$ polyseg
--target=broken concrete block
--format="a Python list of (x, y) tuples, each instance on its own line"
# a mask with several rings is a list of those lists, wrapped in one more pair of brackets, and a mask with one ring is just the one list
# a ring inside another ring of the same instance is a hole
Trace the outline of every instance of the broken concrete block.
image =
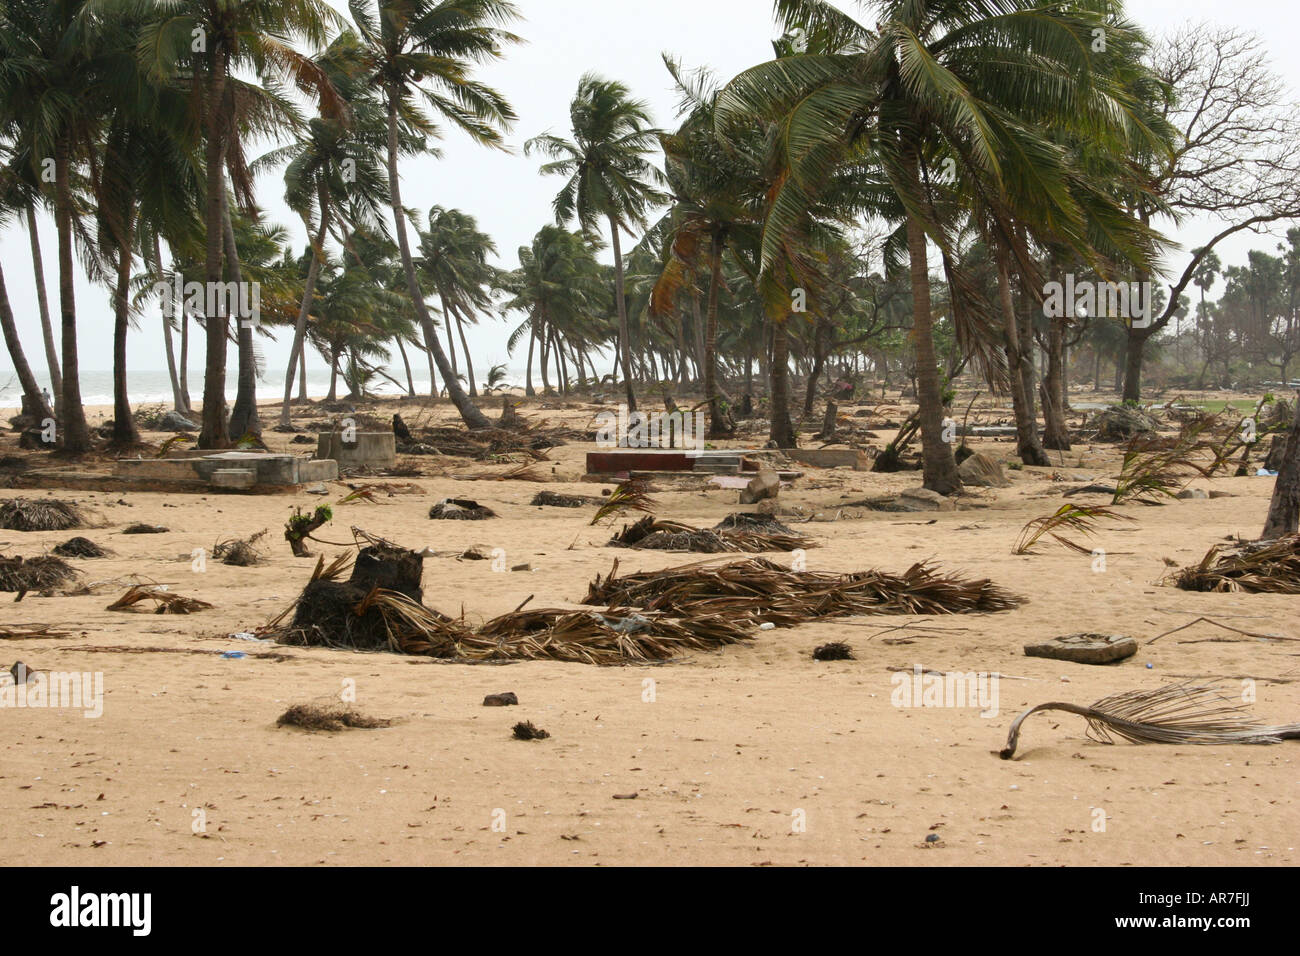
[(897, 499), (897, 504), (902, 510), (914, 512), (933, 511), (954, 511), (956, 506), (954, 501), (935, 492), (918, 487), (902, 491)]
[(993, 487), (1004, 488), (1009, 486), (1010, 482), (1006, 477), (1001, 464), (989, 456), (981, 452), (975, 452), (965, 459), (958, 468), (959, 475), (965, 484), (981, 487)]
[(1138, 648), (1137, 642), (1134, 638), (1122, 635), (1109, 635), (1093, 633), (1075, 633), (1055, 638), (1041, 643), (1025, 645), (1023, 650), (1027, 656), (1041, 657), (1086, 664), (1106, 664), (1125, 659), (1135, 654)]
[(741, 493), (740, 498), (740, 504), (753, 504), (765, 499), (773, 499), (779, 496), (780, 482), (779, 475), (773, 470), (764, 468), (752, 479)]

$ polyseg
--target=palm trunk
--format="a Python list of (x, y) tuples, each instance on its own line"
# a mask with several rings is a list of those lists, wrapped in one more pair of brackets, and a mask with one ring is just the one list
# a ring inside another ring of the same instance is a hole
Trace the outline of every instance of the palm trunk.
[(445, 295), (440, 289), (438, 292), (442, 310), (444, 328), (447, 340), (447, 353), (450, 360), (453, 373), (459, 376), (459, 370), (452, 328), (452, 315)]
[(413, 398), (416, 396), (410, 362), (401, 335), (394, 337), (404, 365), (407, 381), (408, 397)]
[(470, 429), (491, 428), (491, 423), (461, 387), (454, 375), (439, 342), (420, 287), (410, 249), (405, 220), (405, 211), (401, 203), (398, 170), (397, 91), (390, 89), (388, 93), (388, 132), (387, 155), (390, 200), (402, 263), (408, 289), (430, 353), (445, 383), (449, 397)]
[(114, 296), (114, 347), (113, 364), (114, 412), (113, 443), (119, 446), (137, 444), (141, 438), (133, 419), (127, 384), (127, 341), (130, 309), (129, 292), (131, 271), (134, 212), (133, 208), (126, 211), (124, 228), (125, 236), (121, 237), (118, 253), (119, 258)]
[(477, 397), (476, 383), (472, 365), (472, 361), (459, 309), (454, 308), (456, 325), (465, 361), (469, 387), (469, 394), (471, 398)]
[(1045, 426), (1043, 443), (1046, 448), (1057, 450), (1069, 450), (1071, 446), (1065, 416), (1066, 410), (1064, 400), (1065, 392), (1065, 318), (1051, 318), (1049, 327), (1048, 367), (1044, 383), (1044, 396), (1043, 401)]
[(299, 350), (298, 361), (298, 399), (301, 403), (305, 403), (309, 401), (307, 385), (306, 344)]
[(788, 337), (785, 320), (773, 322), (772, 335), (772, 357), (770, 367), (771, 399), (769, 440), (775, 442), (779, 448), (794, 448), (798, 446), (789, 412), (790, 399), (789, 378), (789, 352)]
[(305, 352), (305, 333), (315, 289), (321, 268), (322, 255), (330, 217), (330, 207), (327, 190), (320, 190), (320, 202), (321, 224), (312, 247), (312, 254), (304, 287), (304, 292), (295, 326), (294, 337), (289, 358), (279, 423), (285, 427), (291, 424), (290, 404), (294, 378), (299, 364), (296, 357)]
[[(225, 92), (227, 53), (217, 48), (207, 58), (208, 71), (205, 110), (206, 139), (205, 150), (206, 175), (205, 212), (205, 260), (204, 277), (210, 290), (222, 281), (224, 224), (223, 218), (225, 134), (221, 106)], [(223, 449), (232, 446), (227, 426), (225, 390), (228, 322), (227, 317), (222, 315), (205, 315), (206, 354), (205, 359), (202, 424), (198, 444), (202, 449)]]
[[(241, 438), (247, 434), (260, 435), (261, 429), (256, 397), (257, 370), (253, 339), (253, 316), (238, 316), (236, 320), (238, 353), (237, 394), (229, 426), (230, 435)], [(224, 251), (229, 274), (237, 289), (242, 287), (242, 275), (228, 201), (223, 189), (222, 200)], [(240, 293), (241, 302), (244, 296)]]
[(2, 269), (0, 269), (0, 325), (6, 345), (23, 391), (23, 412), (36, 411), (42, 423), (46, 419), (53, 419), (53, 413), (46, 402), (23, 351), (17, 331), (16, 324), (8, 296)]
[(999, 296), (1003, 312), (1009, 370), (1009, 385), (1012, 397), (1017, 433), (1017, 452), (1024, 464), (1039, 466), (1051, 465), (1037, 435), (1037, 425), (1026, 384), (1025, 354), (1020, 339), (1019, 321), (1011, 293), (1006, 250), (999, 245), (997, 252)]
[[(934, 343), (925, 229), (917, 217), (908, 215), (907, 228), (913, 313), (912, 337), (916, 361), (916, 387), (922, 442), (923, 488), (948, 496), (962, 486), (951, 446), (942, 438), (944, 408)], [(916, 169), (916, 160), (912, 158), (909, 171), (919, 189), (920, 184)]]
[(58, 247), (62, 350), (63, 391), (59, 403), (61, 426), (61, 446), (67, 453), (80, 454), (91, 451), (91, 440), (80, 393), (73, 262), (71, 166), (67, 139), (60, 136), (55, 149), (56, 181), (55, 187), (56, 197), (55, 212)]
[(332, 403), (337, 400), (338, 361), (339, 353), (339, 349), (331, 346), (329, 355), (330, 373), (330, 381), (326, 401)]
[[(177, 373), (174, 345), (172, 335), (172, 313), (177, 307), (184, 308), (182, 296), (181, 304), (173, 303), (169, 308), (164, 302), (161, 312), (163, 337), (170, 384), (173, 392), (173, 409), (182, 415), (187, 412), (186, 404), (183, 398)], [(152, 267), (156, 282), (161, 283), (165, 282), (161, 254), (160, 239), (155, 232), (152, 247)]]
[(619, 344), (623, 370), (626, 386), (626, 400), (628, 411), (635, 411), (637, 407), (634, 389), (631, 357), (630, 330), (624, 291), (624, 273), (618, 222), (614, 216), (610, 214), (609, 221), (615, 264), (615, 293), (619, 324)]
[(529, 344), (526, 371), (526, 383), (525, 392), (526, 396), (535, 396), (536, 392), (533, 383), (532, 377), (535, 347), (537, 339), (534, 320), (530, 318), (529, 335)]
[(183, 413), (187, 415), (192, 414), (192, 406), (189, 394), (188, 383), (188, 368), (190, 315), (182, 302), (177, 305), (181, 330), (179, 368), (178, 372), (182, 399), (184, 403)]
[(711, 239), (710, 250), (710, 275), (704, 348), (705, 354), (704, 383), (705, 399), (709, 407), (709, 423), (707, 436), (714, 439), (729, 436), (732, 432), (720, 406), (717, 385), (717, 333), (719, 298), (722, 281), (721, 271), (723, 245), (721, 236), (715, 234)]
[(37, 226), (34, 204), (27, 207), (26, 213), (33, 264), (33, 269), (47, 365), (51, 383), (51, 393), (57, 397), (63, 393), (62, 376), (58, 358), (58, 352), (52, 326), (43, 270), (43, 260)]

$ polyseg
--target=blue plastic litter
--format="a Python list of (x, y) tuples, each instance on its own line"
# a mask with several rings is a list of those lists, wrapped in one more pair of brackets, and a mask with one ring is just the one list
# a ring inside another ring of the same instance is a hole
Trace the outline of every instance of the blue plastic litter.
[(220, 657), (224, 659), (241, 659), (246, 657), (246, 653), (239, 651), (229, 651), (221, 653)]

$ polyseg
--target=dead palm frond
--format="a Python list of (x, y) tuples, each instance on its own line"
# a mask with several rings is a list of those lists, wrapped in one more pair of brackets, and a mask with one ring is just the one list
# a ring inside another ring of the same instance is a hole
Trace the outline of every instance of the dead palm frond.
[(126, 610), (143, 601), (153, 601), (156, 605), (154, 613), (188, 614), (212, 608), (213, 604), (197, 599), (191, 598), (166, 590), (161, 586), (138, 585), (130, 588), (120, 597), (105, 609), (111, 611)]
[(80, 572), (61, 558), (51, 555), (38, 555), (28, 558), (18, 556), (8, 557), (0, 556), (0, 592), (17, 592), (21, 595), (28, 591), (49, 592), (68, 583)]
[(1198, 564), (1183, 569), (1173, 576), (1173, 583), (1180, 589), (1193, 591), (1300, 594), (1300, 534), (1293, 534), (1275, 540), (1245, 544), (1235, 547), (1219, 545), (1210, 548)]
[(85, 526), (85, 515), (77, 504), (71, 501), (56, 499), (20, 498), (0, 500), (0, 528), (7, 530), (24, 531), (58, 531)]
[(597, 511), (589, 525), (593, 526), (608, 518), (631, 511), (651, 514), (656, 506), (656, 502), (650, 497), (645, 484), (635, 480), (629, 480), (616, 487)]
[(1066, 530), (1090, 536), (1096, 533), (1096, 524), (1099, 519), (1132, 520), (1130, 517), (1103, 507), (1086, 507), (1067, 504), (1051, 515), (1031, 520), (1023, 527), (1012, 553), (1019, 555), (1027, 554), (1045, 535), (1074, 552), (1085, 554), (1091, 553), (1091, 549), (1064, 536), (1061, 532)]
[(999, 755), (1004, 759), (1012, 759), (1017, 748), (1021, 724), (1033, 713), (1052, 710), (1076, 714), (1087, 719), (1089, 737), (1103, 743), (1114, 743), (1113, 736), (1138, 744), (1149, 743), (1204, 745), (1225, 744), (1271, 744), (1286, 739), (1300, 739), (1300, 723), (1280, 726), (1265, 726), (1254, 721), (1244, 707), (1230, 698), (1217, 686), (1184, 681), (1151, 690), (1130, 691), (1104, 698), (1087, 707), (1063, 702), (1051, 702), (1038, 705), (1022, 713), (1011, 725), (1006, 745)]
[(262, 563), (265, 556), (257, 546), (257, 542), (268, 533), (268, 529), (263, 529), (245, 539), (225, 539), (217, 542), (212, 549), (212, 557), (227, 565), (236, 566), (252, 566)]
[[(1131, 441), (1126, 449), (1111, 505), (1131, 500), (1155, 505), (1174, 497), (1186, 483), (1186, 471), (1210, 478), (1230, 453), (1225, 451), (1223, 443), (1214, 441), (1212, 435), (1219, 422), (1218, 416), (1203, 416), (1184, 425), (1178, 436), (1172, 439), (1155, 436), (1138, 436)], [(1205, 461), (1205, 453), (1209, 453), (1209, 461)]]
[(755, 553), (779, 551), (783, 553), (817, 546), (812, 539), (794, 533), (788, 530), (762, 530), (756, 527), (736, 525), (724, 528), (704, 529), (678, 522), (659, 520), (650, 514), (631, 525), (627, 525), (609, 541), (610, 545), (641, 549), (709, 553), (744, 552)]

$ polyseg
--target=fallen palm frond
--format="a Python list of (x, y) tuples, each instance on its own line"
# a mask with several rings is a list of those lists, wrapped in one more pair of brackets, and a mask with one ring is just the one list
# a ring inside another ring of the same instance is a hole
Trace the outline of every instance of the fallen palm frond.
[(851, 648), (846, 642), (831, 642), (815, 647), (812, 653), (813, 660), (824, 661), (854, 660)]
[(353, 587), (340, 579), (351, 559), (344, 553), (327, 568), (321, 558), (310, 581), (297, 601), (256, 633), (261, 637), (270, 637), (283, 644), (382, 650), (474, 663), (515, 660), (552, 660), (602, 665), (664, 661), (689, 650), (714, 648), (747, 640), (750, 636), (746, 624), (710, 615), (694, 615), (688, 620), (674, 621), (657, 614), (643, 614), (612, 608), (601, 611), (548, 609), (512, 612), (490, 620), (476, 629), (463, 619), (452, 619), (406, 594), (378, 587)]
[(768, 551), (788, 552), (817, 546), (812, 540), (784, 529), (780, 531), (767, 531), (735, 526), (719, 529), (703, 529), (681, 523), (656, 519), (653, 515), (648, 515), (632, 525), (627, 525), (609, 541), (610, 545), (644, 549), (707, 553), (745, 552), (758, 553)]
[(187, 444), (195, 441), (195, 437), (189, 434), (183, 433), (179, 433), (165, 440), (161, 445), (155, 457), (160, 459), (164, 457), (177, 446)]
[(529, 503), (534, 506), (548, 506), (553, 507), (576, 508), (602, 503), (601, 499), (588, 496), (567, 495), (550, 491), (539, 491)]
[[(1202, 416), (1184, 426), (1177, 437), (1172, 439), (1140, 435), (1131, 440), (1127, 447), (1111, 504), (1116, 505), (1129, 499), (1155, 505), (1174, 497), (1186, 481), (1185, 473), (1189, 471), (1209, 478), (1223, 462), (1228, 453), (1221, 444), (1212, 440), (1212, 432), (1219, 422), (1218, 416)], [(1206, 451), (1210, 454), (1208, 464), (1204, 459)]]
[(448, 476), (455, 480), (470, 481), (504, 481), (509, 480), (542, 483), (550, 482), (550, 478), (545, 474), (537, 470), (535, 466), (525, 463), (506, 472), (481, 472), (466, 474), (453, 474)]
[(1074, 552), (1085, 554), (1091, 553), (1091, 549), (1064, 536), (1061, 532), (1066, 530), (1090, 536), (1096, 533), (1096, 524), (1099, 519), (1124, 520), (1134, 520), (1127, 516), (1103, 507), (1084, 507), (1067, 503), (1051, 515), (1031, 520), (1022, 529), (1013, 551), (1017, 555), (1027, 554), (1045, 535)]
[(168, 527), (144, 523), (133, 523), (122, 529), (121, 534), (158, 534), (170, 532)]
[(0, 556), (0, 591), (24, 593), (28, 591), (47, 592), (66, 584), (80, 572), (61, 558), (51, 555), (39, 555), (29, 558)]
[(1300, 534), (1293, 534), (1271, 541), (1250, 543), (1237, 546), (1216, 545), (1207, 552), (1198, 564), (1183, 569), (1173, 576), (1173, 582), (1179, 589), (1206, 592), (1230, 592), (1300, 594)]
[(0, 500), (0, 528), (7, 530), (24, 531), (57, 531), (83, 527), (86, 520), (81, 508), (74, 502), (57, 499), (20, 498)]
[(346, 728), (374, 729), (391, 726), (392, 721), (388, 719), (369, 717), (350, 707), (340, 704), (317, 704), (310, 703), (292, 705), (277, 719), (277, 726), (293, 726), (308, 730), (340, 731)]
[(108, 556), (111, 552), (88, 539), (80, 536), (76, 536), (56, 546), (51, 550), (55, 554), (65, 557), (88, 558), (98, 558)]
[(228, 539), (220, 541), (212, 548), (212, 556), (226, 565), (239, 566), (252, 566), (262, 563), (266, 557), (257, 546), (257, 542), (268, 533), (268, 529), (263, 529), (246, 539)]
[(108, 611), (126, 610), (143, 601), (154, 601), (156, 606), (154, 613), (188, 614), (212, 608), (212, 604), (201, 600), (187, 597), (165, 590), (163, 586), (138, 585), (130, 587), (120, 598), (106, 607)]
[(1193, 680), (1176, 683), (1153, 690), (1130, 691), (1104, 698), (1087, 707), (1061, 702), (1044, 703), (1025, 711), (1011, 724), (1006, 745), (999, 755), (1005, 760), (1014, 757), (1021, 725), (1032, 713), (1053, 710), (1076, 714), (1088, 720), (1088, 737), (1103, 743), (1113, 743), (1116, 737), (1138, 744), (1151, 743), (1203, 745), (1226, 744), (1271, 744), (1286, 739), (1300, 739), (1300, 723), (1280, 726), (1267, 726), (1256, 723), (1242, 705), (1232, 700), (1218, 686), (1200, 684)]
[(515, 724), (512, 729), (512, 735), (515, 739), (527, 741), (547, 739), (551, 736), (548, 731), (537, 727), (530, 721), (523, 721)]
[(14, 624), (10, 625), (0, 624), (0, 639), (29, 639), (60, 638), (70, 636), (70, 632), (59, 629), (57, 625), (45, 624)]
[(376, 501), (374, 492), (367, 488), (361, 488), (353, 491), (343, 498), (339, 500), (338, 504), (343, 505), (364, 501), (374, 504)]
[(429, 510), (429, 518), (443, 520), (483, 520), (497, 517), (496, 512), (490, 508), (470, 499), (452, 499), (448, 498), (438, 502)]
[(608, 496), (589, 524), (593, 526), (606, 519), (630, 511), (642, 512), (648, 514), (653, 512), (656, 504), (649, 495), (645, 484), (635, 480), (630, 480), (617, 486)]
[(1010, 610), (1023, 600), (985, 579), (973, 580), (940, 574), (923, 561), (899, 575), (873, 570), (845, 574), (791, 570), (761, 557), (721, 565), (704, 562), (659, 571), (641, 572), (617, 577), (618, 560), (607, 577), (596, 576), (583, 600), (583, 604), (633, 607), (679, 617), (713, 615), (732, 620), (788, 626), (824, 617), (882, 613), (905, 614), (939, 614)]

